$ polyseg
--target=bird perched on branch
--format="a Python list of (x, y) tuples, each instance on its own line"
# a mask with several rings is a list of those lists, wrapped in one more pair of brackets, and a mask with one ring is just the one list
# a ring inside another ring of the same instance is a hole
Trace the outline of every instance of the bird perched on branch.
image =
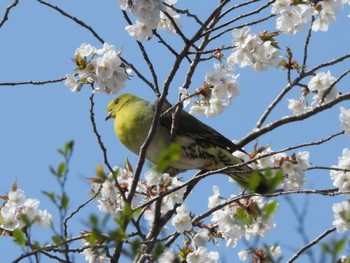
[[(172, 113), (168, 112), (162, 115), (153, 138), (146, 152), (146, 158), (157, 166), (165, 152), (175, 144), (175, 150), (174, 157), (168, 164), (168, 170), (179, 172), (194, 169), (198, 169), (207, 171), (220, 169), (229, 166), (235, 165), (243, 162), (241, 159), (233, 155), (232, 152), (239, 150), (233, 142), (226, 138), (218, 132), (186, 112), (182, 110), (179, 117), (177, 127), (173, 141), (170, 143), (170, 132), (172, 124)], [(122, 143), (130, 150), (138, 155), (142, 145), (146, 139), (150, 130), (155, 113), (155, 103), (152, 103), (130, 94), (123, 94), (109, 103), (107, 108), (108, 114), (105, 119), (115, 118), (114, 125), (114, 129), (116, 134)], [(263, 193), (269, 192), (271, 187), (262, 174), (253, 170), (247, 165), (241, 165), (236, 167), (230, 168), (221, 172), (228, 175), (244, 188), (247, 188), (256, 192)], [(251, 189), (253, 184), (255, 189)]]

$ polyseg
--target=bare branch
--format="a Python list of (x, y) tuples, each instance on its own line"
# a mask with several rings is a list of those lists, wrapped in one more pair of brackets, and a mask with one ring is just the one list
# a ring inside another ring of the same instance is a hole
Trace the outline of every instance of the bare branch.
[(203, 24), (203, 23), (195, 14), (191, 13), (188, 9), (184, 10), (179, 9), (173, 6), (168, 4), (165, 2), (163, 2), (165, 6), (169, 7), (170, 8), (176, 12), (180, 14), (183, 14), (194, 19), (196, 23), (198, 23), (201, 27)]
[(333, 100), (317, 106), (311, 110), (301, 114), (290, 116), (283, 117), (280, 119), (266, 125), (249, 134), (237, 143), (238, 146), (241, 147), (252, 141), (256, 139), (260, 136), (267, 133), (268, 132), (273, 130), (276, 128), (286, 124), (306, 119), (328, 109), (338, 104), (343, 101), (348, 100), (350, 99), (350, 93), (345, 93)]
[(203, 33), (203, 35), (211, 33), (220, 29), (228, 26), (229, 25), (242, 19), (253, 15), (258, 14), (263, 10), (270, 6), (274, 1), (269, 1), (269, 2), (253, 11), (243, 14), (240, 15), (231, 20), (224, 23), (214, 28), (208, 30)]
[(0, 29), (3, 26), (8, 19), (9, 14), (12, 8), (14, 8), (19, 2), (19, 0), (14, 0), (14, 2), (6, 7), (5, 12), (3, 18), (0, 22)]
[(302, 248), (287, 261), (287, 263), (291, 263), (295, 261), (302, 253), (316, 244), (320, 241), (325, 237), (336, 230), (336, 227), (333, 227), (328, 229), (320, 235), (315, 239)]
[[(148, 54), (144, 47), (144, 46), (140, 41), (136, 41), (139, 48), (144, 59), (147, 64), (153, 79), (153, 85), (149, 85), (154, 91), (159, 98), (160, 94), (158, 82), (158, 78), (155, 71), (153, 64), (149, 58)], [(132, 25), (132, 23), (126, 11), (123, 10), (122, 12), (124, 19), (129, 23), (127, 24)], [(150, 84), (150, 82), (146, 82), (146, 84)]]
[(86, 23), (71, 15), (66, 12), (57, 6), (54, 5), (49, 3), (42, 0), (37, 0), (38, 2), (51, 8), (57, 11), (63, 15), (64, 16), (72, 20), (76, 23), (78, 24), (92, 33), (95, 38), (102, 44), (106, 43), (105, 42), (97, 33), (92, 27), (87, 25)]
[(56, 83), (64, 81), (66, 78), (67, 77), (64, 77), (60, 78), (51, 80), (39, 81), (31, 81), (13, 82), (8, 82), (0, 83), (0, 86), (11, 86), (28, 85), (42, 85)]

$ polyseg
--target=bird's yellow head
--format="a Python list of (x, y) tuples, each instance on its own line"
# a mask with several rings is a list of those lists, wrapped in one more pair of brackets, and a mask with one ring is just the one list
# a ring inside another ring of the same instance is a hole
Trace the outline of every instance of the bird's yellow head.
[(105, 118), (105, 120), (107, 120), (111, 118), (116, 118), (116, 116), (121, 109), (127, 105), (127, 104), (132, 103), (138, 100), (140, 100), (141, 99), (131, 94), (124, 94), (120, 96), (109, 102), (109, 103), (107, 107), (107, 115)]

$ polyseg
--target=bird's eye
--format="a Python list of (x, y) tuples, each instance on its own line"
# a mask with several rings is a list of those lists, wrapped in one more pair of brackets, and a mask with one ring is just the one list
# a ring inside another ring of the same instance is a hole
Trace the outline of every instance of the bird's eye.
[(119, 99), (118, 98), (114, 100), (114, 104), (118, 104), (119, 103)]

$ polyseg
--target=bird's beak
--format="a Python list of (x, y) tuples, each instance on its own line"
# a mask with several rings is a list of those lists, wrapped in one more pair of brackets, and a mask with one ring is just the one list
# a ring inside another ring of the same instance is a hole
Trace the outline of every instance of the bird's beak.
[(106, 121), (111, 118), (111, 116), (113, 112), (114, 111), (109, 111), (106, 116), (105, 118), (105, 122)]

